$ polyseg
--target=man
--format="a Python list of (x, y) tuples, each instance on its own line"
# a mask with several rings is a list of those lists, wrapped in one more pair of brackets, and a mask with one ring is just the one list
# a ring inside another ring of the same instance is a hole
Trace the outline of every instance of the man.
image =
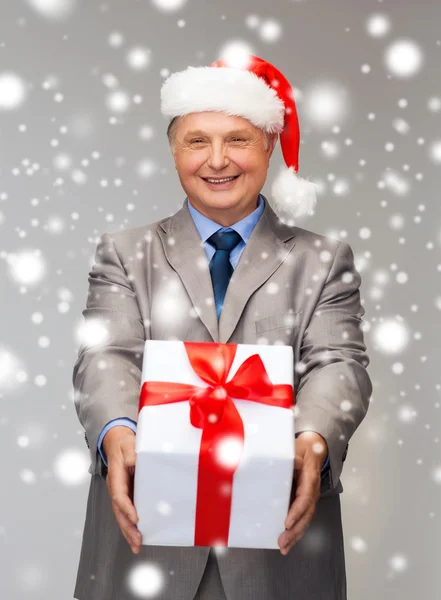
[[(167, 132), (179, 179), (187, 196), (179, 212), (152, 224), (101, 236), (89, 280), (90, 286), (85, 315), (86, 323), (98, 320), (106, 329), (107, 338), (94, 345), (81, 344), (73, 375), (78, 416), (85, 429), (91, 456), (91, 483), (75, 595), (80, 600), (122, 600), (141, 597), (172, 600), (346, 600), (346, 578), (339, 494), (343, 491), (340, 478), (350, 439), (367, 412), (372, 386), (366, 368), (369, 363), (361, 327), (360, 278), (350, 246), (285, 222), (282, 217), (298, 217), (310, 213), (315, 201), (310, 183), (297, 178), (299, 131), (292, 90), (283, 75), (264, 60), (252, 56), (247, 66), (234, 69), (223, 62), (171, 75), (162, 88), (162, 114), (172, 118)], [(281, 343), (293, 346), (296, 441), (295, 476), (291, 507), (278, 540), (280, 550), (230, 548), (142, 546), (133, 499), (136, 423), (145, 339), (172, 339), (228, 343)], [(278, 134), (287, 166), (275, 181), (271, 205), (261, 191)], [(142, 564), (151, 576), (141, 582), (134, 574)]]

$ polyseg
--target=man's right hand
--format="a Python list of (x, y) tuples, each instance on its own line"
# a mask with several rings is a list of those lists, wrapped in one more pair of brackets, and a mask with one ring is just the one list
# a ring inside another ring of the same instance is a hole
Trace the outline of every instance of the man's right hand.
[(133, 501), (133, 488), (136, 457), (135, 446), (136, 435), (130, 428), (123, 426), (115, 426), (105, 434), (102, 445), (107, 458), (108, 468), (106, 483), (112, 503), (112, 507), (115, 517), (123, 535), (130, 546), (133, 553), (138, 554), (141, 549), (142, 536), (137, 527), (138, 517)]

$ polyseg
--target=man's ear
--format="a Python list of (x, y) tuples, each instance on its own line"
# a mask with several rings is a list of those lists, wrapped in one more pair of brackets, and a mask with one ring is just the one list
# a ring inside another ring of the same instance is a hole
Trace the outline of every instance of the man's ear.
[(272, 154), (276, 144), (278, 137), (278, 133), (273, 133), (270, 138), (270, 141), (268, 151), (268, 158), (270, 158)]

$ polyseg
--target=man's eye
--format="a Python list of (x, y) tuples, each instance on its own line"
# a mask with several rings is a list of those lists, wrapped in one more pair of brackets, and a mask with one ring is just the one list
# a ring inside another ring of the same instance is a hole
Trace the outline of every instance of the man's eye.
[(242, 141), (240, 142), (247, 141), (241, 138), (232, 138), (234, 142), (235, 141)]

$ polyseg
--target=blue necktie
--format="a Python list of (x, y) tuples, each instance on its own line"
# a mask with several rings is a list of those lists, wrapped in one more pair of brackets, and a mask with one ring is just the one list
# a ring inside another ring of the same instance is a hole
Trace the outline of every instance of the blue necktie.
[(219, 230), (211, 235), (206, 241), (216, 249), (209, 265), (216, 305), (216, 310), (217, 318), (219, 318), (229, 281), (233, 272), (233, 268), (230, 262), (229, 257), (230, 253), (233, 249), (242, 239), (239, 233), (235, 231), (223, 231)]

